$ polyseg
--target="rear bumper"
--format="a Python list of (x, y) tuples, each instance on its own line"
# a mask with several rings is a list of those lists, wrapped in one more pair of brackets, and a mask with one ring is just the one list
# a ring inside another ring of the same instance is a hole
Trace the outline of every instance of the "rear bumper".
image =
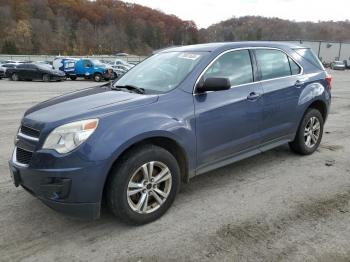
[(28, 167), (19, 166), (10, 159), (9, 164), (12, 178), (16, 186), (21, 186), (27, 191), (42, 201), (46, 205), (55, 210), (66, 215), (78, 218), (91, 220), (99, 218), (100, 214), (100, 208), (104, 182), (104, 178), (102, 165), (95, 165), (83, 168), (65, 169), (35, 169)]

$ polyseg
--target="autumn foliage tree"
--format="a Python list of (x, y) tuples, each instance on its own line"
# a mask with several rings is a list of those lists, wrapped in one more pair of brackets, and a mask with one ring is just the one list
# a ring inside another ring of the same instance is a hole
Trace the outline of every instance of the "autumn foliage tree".
[(91, 54), (111, 54), (117, 51), (139, 54), (149, 54), (152, 50), (161, 48), (171, 45), (192, 44), (198, 42), (198, 31), (196, 25), (191, 21), (184, 21), (174, 16), (165, 14), (159, 11), (139, 5), (127, 3), (117, 0), (97, 0), (93, 1), (85, 0), (0, 0), (0, 35), (0, 47), (3, 52), (10, 49), (14, 52), (29, 54), (33, 53), (38, 54), (74, 54), (78, 55)]
[(337, 41), (350, 41), (350, 21), (344, 21), (337, 22), (329, 21), (321, 21), (317, 23), (311, 22), (297, 22), (275, 18), (269, 18), (257, 16), (244, 16), (246, 17), (233, 18), (211, 26), (205, 30), (200, 30), (199, 35), (200, 41), (204, 42), (219, 41), (230, 41), (253, 40), (314, 40)]

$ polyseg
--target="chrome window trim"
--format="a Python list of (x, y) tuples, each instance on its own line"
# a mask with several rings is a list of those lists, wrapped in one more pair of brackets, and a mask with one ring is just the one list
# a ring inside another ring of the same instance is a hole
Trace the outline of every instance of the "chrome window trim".
[(15, 147), (13, 153), (12, 157), (12, 161), (16, 166), (23, 167), (27, 167), (30, 165), (26, 164), (23, 164), (18, 162), (16, 156), (17, 151), (17, 147)]
[[(271, 47), (245, 47), (241, 48), (235, 48), (227, 50), (221, 53), (214, 58), (204, 69), (197, 79), (193, 87), (193, 89), (192, 94), (195, 95), (209, 93), (213, 92), (215, 91), (210, 91), (202, 93), (196, 93), (196, 87), (199, 81), (212, 64), (222, 56), (228, 53), (236, 51), (245, 50), (264, 49), (273, 50), (277, 50), (282, 52), (288, 57), (296, 63), (301, 69), (300, 73), (299, 74), (280, 77), (273, 78), (264, 80), (255, 81), (243, 84), (231, 86), (231, 88), (229, 89), (246, 85), (250, 85), (256, 83), (260, 83), (268, 81), (276, 80), (286, 78), (298, 76), (303, 75), (304, 71), (304, 68), (293, 58), (285, 51), (279, 48)], [(253, 63), (252, 66), (253, 68)]]
[(29, 140), (36, 142), (40, 141), (39, 140), (39, 138), (37, 138), (23, 134), (23, 132), (22, 134), (20, 130), (18, 134), (17, 134), (18, 136), (23, 138)]

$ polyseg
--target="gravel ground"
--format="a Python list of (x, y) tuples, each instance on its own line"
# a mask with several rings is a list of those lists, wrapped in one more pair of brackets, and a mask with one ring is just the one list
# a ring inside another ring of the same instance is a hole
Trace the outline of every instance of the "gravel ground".
[(144, 226), (134, 227), (124, 225), (114, 218), (108, 211), (104, 211), (101, 219), (91, 222), (80, 221), (65, 217), (49, 209), (36, 199), (20, 188), (15, 188), (11, 183), (7, 163), (13, 147), (13, 139), (24, 111), (33, 104), (62, 93), (94, 85), (91, 81), (67, 81), (63, 83), (19, 82), (0, 80), (0, 119), (2, 123), (0, 142), (0, 261), (350, 261), (350, 71), (344, 72), (332, 72), (334, 80), (332, 109), (326, 124), (324, 137), (319, 150), (310, 156), (302, 157), (294, 154), (284, 146), (195, 178), (188, 185), (184, 185), (173, 206), (162, 218), (155, 222)]

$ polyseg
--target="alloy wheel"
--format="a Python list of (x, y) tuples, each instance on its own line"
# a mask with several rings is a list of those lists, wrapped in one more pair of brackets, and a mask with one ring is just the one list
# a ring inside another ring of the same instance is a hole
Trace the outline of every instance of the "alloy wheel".
[(128, 203), (131, 209), (136, 212), (142, 214), (148, 214), (153, 212), (162, 206), (162, 205), (167, 199), (171, 191), (172, 183), (172, 175), (168, 167), (164, 163), (156, 161), (152, 161), (144, 164), (135, 171), (131, 177), (128, 184), (127, 193), (127, 197)]
[(311, 117), (307, 123), (304, 130), (304, 137), (305, 145), (309, 148), (310, 148), (314, 147), (317, 143), (319, 139), (320, 135), (320, 132), (321, 128), (320, 123), (317, 117)]
[(15, 73), (11, 76), (11, 79), (14, 81), (18, 81), (19, 79), (18, 75)]

